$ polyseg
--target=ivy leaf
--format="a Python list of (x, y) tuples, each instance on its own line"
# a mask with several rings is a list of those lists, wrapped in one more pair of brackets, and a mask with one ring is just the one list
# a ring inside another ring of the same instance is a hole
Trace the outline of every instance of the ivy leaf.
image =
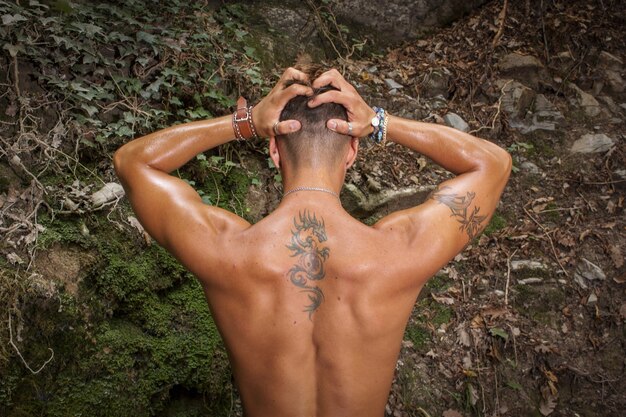
[(506, 341), (508, 341), (508, 334), (504, 329), (496, 327), (492, 328), (489, 331), (492, 336), (496, 336), (501, 338), (505, 340)]
[(147, 43), (151, 45), (155, 44), (156, 42), (156, 37), (153, 35), (149, 33), (141, 31), (138, 31), (136, 35), (137, 40), (146, 42)]
[(3, 45), (3, 49), (7, 50), (9, 53), (11, 57), (16, 57), (19, 50), (19, 48), (18, 46), (7, 43)]
[(246, 46), (244, 47), (245, 55), (246, 55), (251, 58), (256, 58), (256, 49), (253, 47)]
[(98, 108), (94, 106), (89, 105), (85, 103), (81, 103), (81, 108), (85, 110), (90, 117), (97, 113), (98, 112)]
[(12, 15), (8, 14), (6, 14), (1, 17), (3, 25), (9, 26), (12, 25), (17, 22), (29, 20), (25, 17), (19, 14)]
[(89, 37), (92, 37), (97, 34), (102, 34), (102, 28), (98, 26), (93, 24), (85, 23), (73, 22), (71, 25), (79, 31), (80, 33), (85, 34)]

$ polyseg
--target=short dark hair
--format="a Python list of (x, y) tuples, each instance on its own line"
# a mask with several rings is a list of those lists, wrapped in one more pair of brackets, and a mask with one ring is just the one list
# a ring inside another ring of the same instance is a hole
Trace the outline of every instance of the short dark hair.
[[(326, 122), (330, 119), (337, 119), (348, 120), (346, 110), (342, 105), (334, 103), (325, 103), (314, 108), (310, 108), (307, 103), (313, 97), (335, 89), (331, 85), (314, 89), (313, 96), (297, 96), (290, 100), (281, 113), (280, 120), (296, 119), (303, 125), (299, 131), (290, 134), (277, 136), (277, 140), (281, 149), (285, 151), (289, 160), (296, 167), (309, 166), (313, 167), (326, 166), (332, 166), (338, 163), (344, 152), (342, 152), (349, 143), (349, 136), (334, 132), (326, 127)], [(309, 66), (302, 71), (307, 73), (312, 81), (321, 71), (318, 66)], [(286, 82), (286, 87), (295, 83), (305, 84), (298, 80), (291, 80)]]

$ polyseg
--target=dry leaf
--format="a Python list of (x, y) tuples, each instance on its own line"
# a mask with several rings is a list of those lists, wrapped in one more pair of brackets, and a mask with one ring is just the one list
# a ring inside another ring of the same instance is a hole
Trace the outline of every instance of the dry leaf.
[(623, 266), (624, 262), (624, 258), (622, 254), (619, 246), (615, 245), (610, 245), (609, 249), (609, 253), (612, 260), (616, 268), (620, 268)]
[(431, 294), (431, 297), (436, 301), (439, 303), (446, 305), (453, 305), (455, 301), (454, 300), (453, 298), (444, 296), (439, 297), (433, 294)]
[(459, 412), (455, 410), (451, 409), (449, 409), (443, 412), (443, 417), (463, 417), (463, 415)]
[(542, 399), (539, 409), (540, 413), (544, 416), (548, 416), (553, 412), (556, 407), (557, 403), (557, 396), (553, 394), (551, 389), (548, 385), (541, 388)]

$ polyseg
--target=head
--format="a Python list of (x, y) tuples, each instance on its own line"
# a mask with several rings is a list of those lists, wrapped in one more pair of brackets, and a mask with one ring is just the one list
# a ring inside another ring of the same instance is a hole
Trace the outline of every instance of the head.
[[(311, 109), (307, 103), (313, 97), (297, 96), (288, 102), (281, 114), (280, 121), (294, 119), (300, 121), (302, 128), (298, 131), (290, 134), (277, 136), (274, 143), (270, 143), (271, 153), (275, 153), (279, 160), (274, 160), (275, 164), (283, 169), (293, 172), (303, 169), (316, 171), (321, 170), (328, 172), (341, 171), (345, 172), (354, 162), (358, 146), (358, 139), (334, 132), (326, 127), (326, 122), (330, 119), (340, 119), (347, 120), (347, 111), (342, 105), (334, 103), (327, 103)], [(320, 66), (310, 66), (296, 68), (308, 74), (310, 80), (314, 80), (322, 71)], [(335, 87), (328, 86), (313, 90), (315, 95), (323, 94)], [(294, 83), (301, 83), (301, 81), (292, 80), (287, 82), (286, 87)]]

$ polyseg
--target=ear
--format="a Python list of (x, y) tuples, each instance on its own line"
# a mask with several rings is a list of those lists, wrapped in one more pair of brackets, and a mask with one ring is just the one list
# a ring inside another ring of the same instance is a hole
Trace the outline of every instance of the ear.
[(269, 149), (270, 157), (272, 160), (277, 169), (280, 169), (280, 156), (276, 139), (274, 136), (270, 136), (269, 145)]
[(355, 137), (351, 137), (350, 142), (349, 148), (346, 157), (345, 164), (346, 170), (350, 168), (354, 163), (356, 159), (358, 153), (359, 143), (359, 139)]

